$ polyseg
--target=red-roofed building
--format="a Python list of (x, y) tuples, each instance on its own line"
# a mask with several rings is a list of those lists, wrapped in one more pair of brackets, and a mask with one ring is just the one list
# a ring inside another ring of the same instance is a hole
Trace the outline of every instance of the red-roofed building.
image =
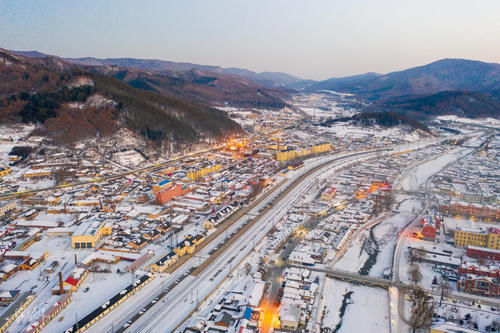
[(336, 188), (332, 186), (331, 186), (323, 192), (321, 196), (321, 200), (325, 201), (329, 201), (330, 200), (335, 196), (336, 192)]
[(459, 278), (457, 285), (458, 292), (459, 291), (476, 295), (491, 297), (500, 297), (500, 267), (492, 265), (489, 266), (472, 263), (467, 263), (465, 262), (460, 265), (458, 270)]
[(466, 250), (466, 255), (471, 258), (474, 258), (479, 259), (477, 258), (492, 260), (500, 260), (500, 250), (498, 250), (486, 248), (474, 246), (469, 245)]
[(71, 277), (68, 277), (64, 282), (64, 283), (69, 284), (75, 287), (78, 285), (79, 281), (80, 280), (77, 280)]
[(171, 200), (175, 198), (186, 194), (191, 191), (191, 188), (186, 185), (176, 184), (158, 192), (155, 194), (157, 203), (161, 205), (162, 205)]
[(429, 240), (435, 240), (437, 234), (439, 234), (440, 228), (440, 220), (434, 215), (428, 215), (422, 219), (422, 235), (424, 239)]

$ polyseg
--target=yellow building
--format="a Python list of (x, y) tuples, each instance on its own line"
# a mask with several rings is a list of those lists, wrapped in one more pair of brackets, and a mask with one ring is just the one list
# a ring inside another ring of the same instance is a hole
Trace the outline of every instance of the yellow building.
[(313, 145), (312, 144), (311, 150), (313, 154), (317, 154), (327, 152), (331, 150), (331, 144), (326, 142), (324, 143), (320, 143)]
[(6, 168), (0, 168), (0, 177), (2, 177), (6, 176), (11, 173), (11, 169), (8, 167)]
[(153, 185), (153, 194), (155, 194), (159, 192), (172, 186), (173, 184), (173, 182), (169, 179), (165, 180)]
[(93, 184), (95, 185), (92, 185), (91, 190), (93, 192), (98, 192), (101, 188), (101, 186), (97, 184)]
[(480, 230), (470, 229), (456, 228), (454, 235), (454, 245), (457, 247), (464, 247), (471, 246), (486, 247), (492, 249), (500, 249), (500, 230), (495, 228), (490, 228), (487, 230)]
[(304, 148), (306, 149), (304, 149), (297, 151), (296, 152), (296, 157), (304, 157), (312, 154), (312, 150), (310, 149)]
[(171, 166), (171, 167), (158, 171), (163, 175), (167, 175), (171, 173), (175, 172), (176, 168), (176, 166)]
[(0, 218), (7, 214), (10, 211), (15, 210), (17, 206), (15, 201), (11, 201), (7, 203), (0, 203)]
[(43, 169), (39, 169), (35, 170), (29, 171), (24, 174), (24, 178), (42, 177), (46, 177), (51, 175), (51, 170)]
[(192, 238), (193, 243), (197, 246), (205, 240), (205, 236), (204, 236), (200, 234), (198, 235), (197, 235), (193, 237)]
[[(68, 291), (75, 292), (83, 282), (87, 276), (89, 272), (89, 271), (86, 267), (79, 265), (73, 269), (73, 270), (68, 277), (64, 280), (63, 285), (64, 290)], [(59, 288), (57, 284), (55, 288)]]
[(296, 153), (295, 150), (289, 149), (287, 150), (281, 150), (276, 152), (276, 160), (279, 161), (285, 161), (293, 159), (296, 157)]
[(202, 168), (193, 170), (194, 169), (190, 169), (186, 176), (191, 180), (196, 180), (205, 176), (209, 174), (220, 170), (221, 168), (221, 164), (216, 164)]
[(60, 197), (48, 196), (50, 197), (42, 196), (33, 196), (35, 197), (30, 197), (22, 200), (20, 204), (27, 205), (44, 205), (53, 206), (57, 205), (60, 201)]
[(30, 326), (30, 330), (24, 332), (33, 333), (38, 333), (53, 319), (70, 303), (72, 299), (72, 295), (69, 293), (65, 293), (67, 294), (62, 295), (59, 299), (40, 316), (37, 321)]
[(63, 207), (59, 207), (55, 208), (51, 208), (46, 210), (46, 214), (62, 214), (66, 213), (66, 209)]
[(203, 226), (205, 230), (209, 230), (215, 227), (214, 223), (208, 219), (206, 221), (205, 219)]
[(33, 300), (36, 297), (27, 293), (24, 293), (17, 297), (17, 298), (12, 304), (5, 312), (0, 318), (0, 333), (6, 332), (7, 329), (12, 323), (26, 308)]
[(111, 235), (112, 231), (111, 224), (101, 221), (97, 221), (90, 223), (82, 224), (79, 229), (74, 232), (72, 238), (72, 248), (91, 248), (96, 247), (97, 243), (103, 236), (107, 235)]
[(49, 236), (55, 237), (70, 236), (72, 233), (72, 229), (70, 228), (63, 227), (59, 227), (57, 228), (50, 228), (46, 231), (46, 235)]
[(270, 144), (272, 145), (267, 145), (266, 148), (268, 150), (275, 150), (275, 151), (279, 149), (280, 150), (287, 150), (290, 148), (286, 145), (279, 145), (278, 147), (278, 144)]
[(491, 249), (495, 249), (500, 250), (500, 230), (493, 228), (489, 228), (490, 233), (489, 231), (488, 238), (487, 247)]
[(114, 309), (147, 284), (152, 281), (155, 277), (154, 273), (149, 273), (139, 278), (129, 287), (133, 287), (132, 291), (125, 291), (122, 295), (120, 292), (120, 298), (115, 302), (109, 306), (101, 308), (105, 310), (99, 310), (99, 313), (95, 315), (92, 319), (88, 321), (84, 321), (80, 320), (81, 325), (80, 325), (78, 330), (72, 332), (83, 332), (93, 325), (98, 321), (105, 316)]
[(177, 261), (178, 257), (178, 255), (173, 251), (168, 253), (163, 256), (158, 260), (155, 263), (151, 264), (150, 269), (155, 272), (160, 272), (158, 273), (164, 272), (167, 268), (171, 266)]
[(296, 170), (300, 168), (304, 165), (302, 161), (298, 161), (298, 162), (292, 164), (288, 166), (288, 169), (291, 170)]
[(270, 184), (270, 183), (274, 181), (274, 177), (268, 176), (264, 176), (266, 177), (261, 177), (259, 180), (260, 184), (265, 187), (266, 186)]
[(54, 206), (58, 204), (60, 201), (60, 197), (57, 197), (51, 196), (46, 199), (46, 203), (50, 206)]
[(169, 212), (170, 211), (170, 207), (165, 208), (163, 207), (161, 208), (159, 208), (152, 212), (148, 214), (148, 218), (154, 219), (158, 219), (161, 216)]
[(174, 247), (174, 251), (178, 256), (182, 256), (186, 254), (191, 254), (194, 252), (195, 248), (195, 244), (187, 240), (185, 240), (178, 244), (178, 245), (175, 249)]
[(279, 321), (280, 329), (288, 331), (297, 331), (299, 326), (301, 322), (301, 311), (298, 305), (294, 304), (287, 304), (281, 306), (279, 312)]
[(90, 199), (86, 200), (76, 200), (71, 202), (70, 205), (73, 206), (86, 206), (97, 207), (101, 205), (100, 201), (96, 199)]
[(189, 235), (187, 235), (184, 240), (179, 243), (175, 249), (174, 247), (174, 251), (178, 256), (182, 256), (186, 254), (190, 254), (194, 253), (195, 247), (199, 244), (205, 240), (204, 236), (200, 235), (195, 236)]

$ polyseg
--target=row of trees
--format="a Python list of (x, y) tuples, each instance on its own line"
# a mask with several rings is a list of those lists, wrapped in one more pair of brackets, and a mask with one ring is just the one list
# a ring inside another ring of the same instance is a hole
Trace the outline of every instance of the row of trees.
[(432, 284), (437, 286), (439, 294), (439, 301), (437, 302), (420, 284), (423, 277), (418, 265), (413, 263), (409, 266), (408, 275), (411, 282), (408, 292), (408, 299), (412, 305), (410, 314), (409, 323), (411, 329), (413, 333), (417, 332), (418, 330), (427, 329), (431, 326), (434, 315), (437, 308), (441, 307), (444, 298), (448, 296), (450, 292), (450, 287), (447, 279), (442, 277), (438, 278), (435, 277)]

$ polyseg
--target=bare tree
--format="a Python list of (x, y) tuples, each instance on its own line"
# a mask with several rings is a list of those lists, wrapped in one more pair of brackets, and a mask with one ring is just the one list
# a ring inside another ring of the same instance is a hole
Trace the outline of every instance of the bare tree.
[(422, 248), (412, 248), (408, 253), (408, 257), (410, 261), (410, 264), (414, 264), (416, 262), (422, 262), (422, 259), (426, 257), (425, 256), (426, 254), (424, 249)]
[(251, 271), (251, 267), (250, 263), (246, 263), (244, 266), (244, 269), (245, 275), (249, 275)]
[(448, 281), (447, 278), (441, 277), (440, 277), (438, 281), (438, 289), (440, 294), (439, 307), (441, 307), (443, 299), (449, 295), (451, 291), (451, 289)]
[(433, 298), (429, 295), (426, 292), (423, 288), (416, 284), (414, 284), (409, 290), (408, 299), (412, 305), (409, 323), (413, 333), (417, 332), (417, 330), (429, 328), (432, 323), (432, 318), (434, 314), (435, 307), (435, 303)]
[(409, 266), (408, 271), (408, 275), (410, 280), (413, 284), (418, 285), (421, 281), (423, 276), (418, 265), (413, 264)]

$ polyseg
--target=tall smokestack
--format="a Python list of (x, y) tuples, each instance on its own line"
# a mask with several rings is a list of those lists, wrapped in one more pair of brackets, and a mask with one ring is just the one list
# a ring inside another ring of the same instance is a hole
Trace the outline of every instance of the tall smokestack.
[(77, 255), (75, 252), (74, 259), (75, 265), (77, 265)]
[(61, 295), (64, 294), (63, 281), (62, 276), (62, 272), (59, 272), (59, 292)]

